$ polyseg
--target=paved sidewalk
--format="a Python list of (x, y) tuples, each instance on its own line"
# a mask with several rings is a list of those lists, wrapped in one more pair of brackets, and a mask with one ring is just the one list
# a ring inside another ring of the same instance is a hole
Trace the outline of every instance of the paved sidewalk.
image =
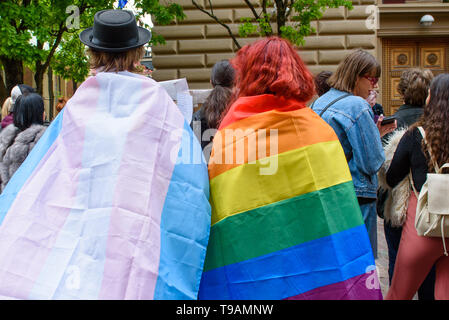
[(383, 224), (383, 219), (377, 218), (377, 231), (378, 257), (375, 262), (379, 273), (379, 279), (383, 296), (385, 297), (389, 287), (388, 270), (388, 248), (385, 239)]

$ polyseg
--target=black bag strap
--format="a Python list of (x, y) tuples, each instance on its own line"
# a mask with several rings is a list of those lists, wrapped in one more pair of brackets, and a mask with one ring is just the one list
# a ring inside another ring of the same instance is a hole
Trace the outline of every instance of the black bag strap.
[[(351, 95), (350, 93), (345, 93), (347, 94), (342, 95), (331, 102), (320, 112), (319, 116), (321, 117), (327, 109), (337, 102)], [(314, 106), (315, 102), (314, 102), (311, 107), (312, 111)]]

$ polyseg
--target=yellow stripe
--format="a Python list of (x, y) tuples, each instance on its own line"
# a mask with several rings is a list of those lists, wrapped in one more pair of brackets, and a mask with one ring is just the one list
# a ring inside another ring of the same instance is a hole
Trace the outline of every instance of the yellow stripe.
[[(272, 203), (347, 182), (352, 180), (341, 145), (338, 140), (319, 143), (283, 153), (240, 166), (227, 171), (211, 180), (212, 225), (227, 217), (260, 207)], [(269, 172), (268, 168), (277, 168), (276, 172), (270, 176), (261, 174), (260, 168), (265, 168), (265, 173)]]

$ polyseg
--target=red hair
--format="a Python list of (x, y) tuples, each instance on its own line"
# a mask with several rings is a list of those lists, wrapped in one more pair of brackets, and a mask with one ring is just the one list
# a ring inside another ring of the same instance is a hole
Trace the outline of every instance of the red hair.
[(305, 103), (315, 95), (315, 85), (313, 76), (291, 44), (287, 40), (277, 37), (269, 37), (245, 46), (238, 52), (235, 58), (231, 61), (236, 71), (235, 94), (235, 98), (267, 94), (271, 94), (289, 99), (294, 99)]

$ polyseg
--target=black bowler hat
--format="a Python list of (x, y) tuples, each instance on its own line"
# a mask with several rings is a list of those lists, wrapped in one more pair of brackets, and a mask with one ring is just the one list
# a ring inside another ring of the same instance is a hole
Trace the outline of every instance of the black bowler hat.
[(127, 10), (103, 10), (96, 13), (94, 19), (94, 26), (81, 32), (80, 37), (81, 42), (93, 49), (104, 52), (124, 52), (147, 44), (151, 38), (151, 32), (144, 28), (137, 26), (136, 19), (133, 13)]

